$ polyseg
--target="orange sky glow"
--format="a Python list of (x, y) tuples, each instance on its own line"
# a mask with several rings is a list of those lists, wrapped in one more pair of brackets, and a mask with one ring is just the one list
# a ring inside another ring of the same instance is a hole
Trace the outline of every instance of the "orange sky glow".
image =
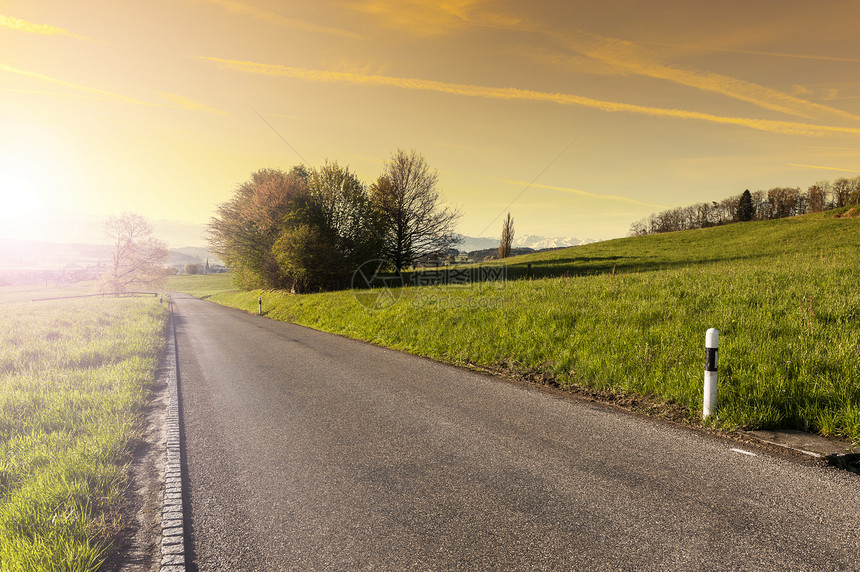
[(658, 210), (779, 186), (800, 186), (860, 174), (860, 4), (855, 2), (639, 1), (580, 2), (464, 0), (323, 0), (316, 2), (253, 0), (154, 0), (142, 3), (80, 1), (0, 0), (0, 238), (80, 242), (101, 242), (101, 220), (125, 210), (140, 213), (165, 231), (170, 246), (205, 245), (201, 230), (214, 212), (254, 170), (336, 160), (372, 183), (395, 148), (417, 149), (438, 172), (442, 195), (464, 214), (458, 231), (469, 236), (498, 236), (508, 204), (517, 234), (602, 239), (625, 236), (632, 222)]

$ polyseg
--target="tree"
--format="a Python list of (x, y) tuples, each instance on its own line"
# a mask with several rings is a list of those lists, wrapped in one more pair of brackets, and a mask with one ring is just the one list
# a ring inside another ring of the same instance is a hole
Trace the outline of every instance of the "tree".
[(190, 263), (186, 264), (184, 268), (185, 274), (191, 275), (195, 275), (203, 273), (203, 265), (199, 263)]
[(751, 221), (755, 215), (755, 209), (753, 203), (752, 196), (749, 190), (745, 190), (740, 197), (738, 202), (736, 218), (741, 222)]
[(431, 170), (422, 156), (414, 151), (407, 152), (398, 148), (386, 164), (384, 172), (371, 188), (371, 198), (381, 219), (383, 257), (390, 262), (398, 273), (405, 267), (415, 264), (419, 260), (435, 254), (443, 254), (458, 242), (458, 238), (453, 229), (460, 216), (458, 210), (441, 206), (441, 197), (437, 187), (438, 177), (436, 172)]
[(283, 271), (273, 251), (274, 246), (285, 229), (289, 216), (306, 208), (310, 199), (306, 183), (306, 168), (295, 168), (287, 174), (280, 170), (262, 169), (252, 174), (252, 178), (238, 187), (232, 199), (218, 206), (216, 216), (212, 218), (208, 226), (209, 241), (213, 249), (234, 271), (234, 281), (240, 288), (280, 288), (292, 286), (289, 278)]
[(834, 208), (840, 208), (847, 205), (850, 194), (853, 186), (851, 180), (847, 178), (839, 178), (832, 184), (832, 191), (834, 202)]
[(378, 216), (369, 198), (366, 186), (346, 167), (341, 167), (335, 162), (327, 162), (324, 166), (309, 172), (307, 179), (309, 199), (303, 209), (294, 211), (287, 216), (283, 230), (274, 248), (274, 253), (283, 273), (291, 280), (293, 291), (300, 292), (342, 288), (348, 285), (356, 269), (364, 262), (380, 258), (381, 236)]
[(382, 220), (370, 197), (367, 187), (346, 167), (341, 167), (335, 162), (327, 162), (323, 166), (311, 172), (309, 179), (309, 190), (315, 209), (309, 213), (318, 215), (315, 221), (311, 215), (308, 222), (317, 224), (322, 232), (331, 235), (330, 244), (335, 251), (334, 255), (344, 279), (350, 278), (356, 269), (366, 261), (379, 258), (382, 247)]
[(132, 213), (123, 213), (122, 215), (109, 217), (104, 224), (105, 233), (112, 241), (114, 248), (111, 265), (101, 278), (99, 288), (102, 292), (124, 292), (140, 289), (158, 287), (167, 275), (164, 265), (169, 255), (167, 248), (164, 242), (154, 238), (152, 227), (142, 216)]
[(498, 259), (503, 259), (509, 257), (511, 252), (511, 248), (514, 236), (513, 220), (509, 212), (503, 224), (503, 225), (498, 254)]
[(814, 184), (808, 188), (808, 211), (813, 213), (825, 210), (826, 193), (822, 185), (818, 184)]
[(289, 276), (293, 293), (299, 293), (334, 288), (340, 285), (342, 269), (331, 235), (324, 232), (317, 226), (306, 223), (299, 223), (284, 230), (274, 247), (273, 252), (285, 275)]

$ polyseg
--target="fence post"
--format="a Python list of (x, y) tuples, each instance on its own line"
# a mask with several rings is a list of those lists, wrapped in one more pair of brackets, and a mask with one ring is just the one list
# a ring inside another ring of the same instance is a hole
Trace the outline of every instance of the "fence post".
[(263, 314), (262, 309), (262, 297), (260, 296), (258, 300), (258, 311), (259, 315), (261, 315)]
[(718, 359), (719, 331), (713, 328), (709, 328), (706, 333), (706, 341), (705, 345), (706, 351), (704, 378), (703, 418), (707, 419), (712, 413), (716, 407), (717, 401), (718, 371)]

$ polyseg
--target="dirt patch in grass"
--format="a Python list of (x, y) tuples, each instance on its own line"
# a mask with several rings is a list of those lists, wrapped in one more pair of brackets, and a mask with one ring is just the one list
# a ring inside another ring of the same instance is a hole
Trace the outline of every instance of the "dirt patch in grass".
[(126, 524), (116, 537), (114, 546), (103, 567), (106, 571), (159, 572), (161, 562), (161, 515), (163, 502), (164, 484), (166, 428), (166, 417), (168, 397), (166, 366), (162, 363), (156, 383), (152, 389), (150, 397), (143, 411), (146, 421), (145, 433), (135, 448), (129, 474), (130, 481), (125, 503), (120, 509), (121, 521)]
[(849, 209), (843, 213), (835, 215), (834, 218), (851, 218), (860, 217), (860, 207), (855, 207)]

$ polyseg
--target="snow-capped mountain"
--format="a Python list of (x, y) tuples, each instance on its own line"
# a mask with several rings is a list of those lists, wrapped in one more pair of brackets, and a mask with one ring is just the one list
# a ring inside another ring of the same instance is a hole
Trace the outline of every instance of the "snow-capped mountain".
[(571, 237), (561, 238), (557, 237), (549, 238), (537, 235), (527, 235), (520, 237), (514, 237), (513, 244), (514, 247), (527, 247), (537, 250), (549, 248), (554, 248), (576, 246), (583, 242), (576, 238)]
[[(527, 235), (520, 237), (515, 235), (512, 246), (520, 248), (526, 247), (536, 250), (574, 246), (591, 243), (596, 241), (592, 239), (581, 240), (573, 237), (545, 237), (537, 235)], [(458, 250), (465, 252), (495, 248), (499, 247), (499, 239), (486, 237), (473, 237), (463, 236), (463, 242), (457, 245)]]

